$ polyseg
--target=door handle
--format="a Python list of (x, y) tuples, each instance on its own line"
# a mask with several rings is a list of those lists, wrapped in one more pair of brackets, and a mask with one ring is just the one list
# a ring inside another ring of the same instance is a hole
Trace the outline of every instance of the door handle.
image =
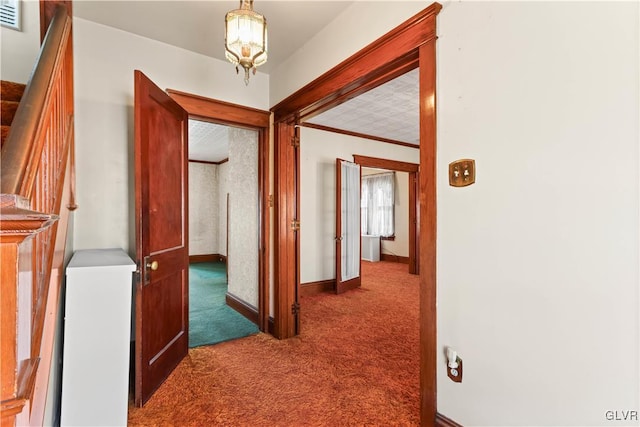
[(143, 272), (144, 282), (142, 282), (146, 285), (150, 283), (150, 271), (155, 271), (159, 268), (159, 264), (156, 260), (152, 261), (150, 260), (150, 256), (146, 256), (144, 259), (144, 267)]

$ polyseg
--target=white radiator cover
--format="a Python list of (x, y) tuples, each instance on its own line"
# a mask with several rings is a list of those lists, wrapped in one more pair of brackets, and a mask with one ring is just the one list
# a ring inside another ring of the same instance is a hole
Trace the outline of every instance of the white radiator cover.
[(65, 312), (61, 407), (61, 426), (123, 426), (127, 424), (131, 310), (133, 274), (137, 266), (126, 253), (120, 249), (76, 250), (66, 270), (66, 305)]
[(369, 261), (376, 262), (380, 261), (380, 236), (366, 235), (361, 236), (362, 241), (361, 246), (361, 259)]

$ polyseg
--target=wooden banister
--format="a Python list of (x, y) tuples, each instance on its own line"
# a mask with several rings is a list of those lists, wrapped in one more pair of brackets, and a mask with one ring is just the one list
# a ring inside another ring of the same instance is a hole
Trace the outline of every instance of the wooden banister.
[[(61, 88), (51, 84), (64, 66), (67, 43), (71, 28), (71, 21), (64, 8), (59, 6), (45, 38), (34, 70), (15, 115), (11, 130), (2, 149), (1, 169), (2, 173), (2, 181), (0, 189), (3, 194), (19, 194), (25, 197), (30, 197), (39, 163), (39, 157), (45, 138), (41, 138), (46, 126), (41, 119), (46, 107), (53, 102), (61, 102), (55, 99), (56, 92)], [(33, 141), (25, 145), (24, 141)], [(60, 84), (65, 85), (65, 81)]]
[(28, 425), (42, 425), (55, 335), (59, 293), (63, 275), (68, 219), (70, 211), (76, 208), (73, 182), (75, 178), (73, 149), (74, 140), (73, 68), (71, 27), (72, 21), (65, 6), (57, 6), (44, 40), (38, 60), (18, 108), (7, 139), (2, 148), (0, 169), (1, 183), (0, 209), (1, 303), (0, 406), (1, 426)]

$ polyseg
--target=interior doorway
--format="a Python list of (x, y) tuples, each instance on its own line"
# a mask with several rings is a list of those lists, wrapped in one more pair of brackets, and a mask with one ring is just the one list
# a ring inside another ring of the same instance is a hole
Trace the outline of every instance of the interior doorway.
[[(269, 203), (267, 194), (268, 164), (269, 113), (264, 111), (168, 89), (168, 95), (187, 111), (190, 120), (195, 120), (217, 126), (218, 132), (228, 133), (227, 139), (239, 143), (231, 143), (228, 157), (223, 156), (216, 161), (221, 163), (215, 166), (221, 169), (229, 169), (228, 181), (235, 180), (241, 183), (246, 181), (241, 175), (252, 175), (251, 185), (237, 186), (234, 196), (227, 182), (226, 187), (218, 190), (218, 198), (223, 211), (219, 216), (219, 224), (224, 224), (218, 231), (218, 252), (224, 252), (223, 260), (230, 266), (230, 275), (232, 280), (249, 281), (244, 275), (254, 273), (257, 280), (257, 295), (234, 294), (233, 287), (225, 296), (225, 303), (257, 325), (259, 330), (265, 332), (269, 331), (269, 306), (268, 263), (269, 251), (267, 246), (269, 229), (264, 225), (269, 223)], [(232, 230), (229, 239), (226, 234), (227, 230), (246, 228), (243, 219), (247, 212), (242, 210), (243, 203), (250, 199), (255, 201), (254, 214), (250, 214), (253, 225), (240, 234), (242, 238), (234, 239)], [(246, 251), (253, 244), (257, 271), (247, 269), (241, 266), (244, 260), (243, 255), (233, 255), (242, 253), (242, 247)], [(241, 163), (253, 158), (250, 166)], [(240, 159), (235, 163), (231, 160), (235, 157)], [(229, 227), (225, 226), (228, 214)], [(251, 140), (253, 144), (247, 144), (246, 140)]]
[(434, 3), (273, 107), (275, 135), (275, 190), (278, 203), (275, 210), (275, 279), (276, 287), (275, 334), (281, 338), (295, 336), (298, 330), (298, 312), (293, 309), (297, 305), (299, 282), (298, 269), (300, 258), (298, 235), (285, 232), (288, 225), (299, 221), (299, 154), (295, 126), (307, 117), (317, 114), (382, 84), (415, 68), (419, 68), (420, 142), (420, 236), (419, 240), (420, 292), (420, 379), (421, 424), (434, 425), (437, 417), (436, 381), (437, 346), (436, 331), (436, 182), (436, 17), (443, 6)]

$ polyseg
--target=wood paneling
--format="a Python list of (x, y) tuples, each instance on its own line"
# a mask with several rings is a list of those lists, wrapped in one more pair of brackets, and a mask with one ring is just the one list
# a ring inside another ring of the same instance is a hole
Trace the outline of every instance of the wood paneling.
[[(280, 313), (276, 315), (276, 324), (294, 321), (292, 315), (283, 315), (286, 304), (292, 300), (297, 301), (296, 273), (291, 274), (293, 261), (297, 263), (295, 243), (290, 246), (284, 232), (288, 220), (295, 219), (288, 209), (297, 203), (296, 184), (295, 163), (285, 154), (290, 135), (287, 127), (311, 117), (409, 71), (420, 66), (420, 166), (419, 263), (421, 288), (420, 299), (420, 408), (422, 425), (429, 426), (436, 422), (436, 270), (436, 192), (436, 121), (435, 100), (436, 78), (436, 17), (442, 6), (436, 2), (427, 8), (299, 90), (272, 108), (276, 131), (275, 139), (276, 151), (276, 198), (275, 223), (278, 228), (275, 244), (278, 252), (275, 264), (275, 277), (276, 307), (280, 306)], [(284, 328), (280, 332), (288, 332), (280, 338), (291, 336), (292, 330)]]

